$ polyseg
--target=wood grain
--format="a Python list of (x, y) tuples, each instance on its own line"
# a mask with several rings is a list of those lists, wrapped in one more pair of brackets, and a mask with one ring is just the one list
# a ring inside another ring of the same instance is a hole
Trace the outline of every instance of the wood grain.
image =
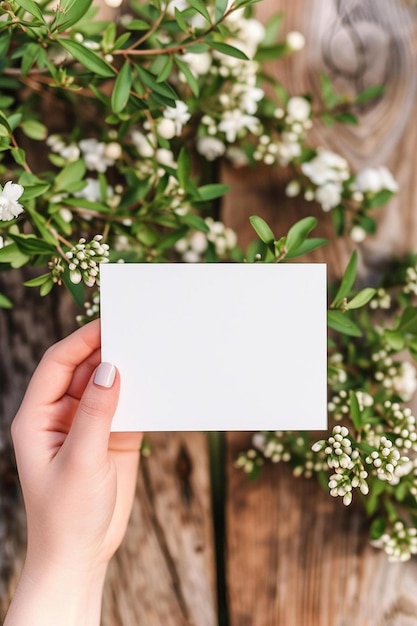
[[(230, 626), (417, 626), (416, 582), (417, 568), (415, 560), (404, 564), (388, 564), (385, 556), (368, 545), (366, 521), (359, 507), (346, 508), (326, 494), (313, 482), (294, 478), (285, 466), (268, 467), (260, 480), (251, 483), (232, 466), (238, 452), (249, 447), (250, 435), (229, 433), (227, 437), (227, 574)], [(266, 0), (256, 6), (263, 19), (280, 9), (286, 13), (285, 30), (299, 30), (306, 35), (307, 49), (270, 68), (294, 95), (306, 92), (319, 96), (319, 72), (329, 73), (340, 91), (354, 95), (372, 84), (385, 83), (385, 96), (359, 111), (362, 125), (328, 129), (317, 123), (309, 138), (313, 145), (323, 145), (343, 155), (354, 168), (386, 164), (400, 183), (401, 191), (389, 206), (379, 210), (377, 234), (360, 246), (362, 275), (369, 281), (375, 280), (391, 256), (415, 248), (417, 244), (415, 167), (413, 158), (417, 145), (415, 121), (416, 105), (415, 9), (393, 0), (302, 1)], [(312, 204), (286, 198), (284, 190), (290, 176), (289, 170), (260, 168), (256, 172), (224, 169), (224, 179), (234, 186), (225, 203), (224, 216), (229, 225), (236, 228), (243, 245), (254, 238), (247, 217), (255, 213), (267, 219), (277, 236), (285, 234), (292, 222), (312, 213), (320, 219), (316, 235), (334, 237), (329, 217)], [(347, 238), (336, 240), (319, 251), (310, 260), (327, 261), (330, 278), (340, 276), (353, 246)]]

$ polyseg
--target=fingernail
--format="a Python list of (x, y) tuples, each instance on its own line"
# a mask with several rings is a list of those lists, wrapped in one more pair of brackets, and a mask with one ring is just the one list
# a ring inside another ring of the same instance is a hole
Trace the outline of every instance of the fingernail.
[(111, 388), (115, 380), (116, 370), (115, 366), (110, 363), (102, 362), (98, 367), (95, 374), (93, 384), (103, 387), (107, 388)]

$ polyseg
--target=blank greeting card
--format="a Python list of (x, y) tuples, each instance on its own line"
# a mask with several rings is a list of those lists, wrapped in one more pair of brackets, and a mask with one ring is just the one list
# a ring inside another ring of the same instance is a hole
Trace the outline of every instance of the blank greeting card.
[(321, 264), (102, 264), (101, 269), (102, 360), (115, 364), (121, 373), (121, 394), (113, 425), (114, 431), (310, 430), (326, 428), (326, 266)]

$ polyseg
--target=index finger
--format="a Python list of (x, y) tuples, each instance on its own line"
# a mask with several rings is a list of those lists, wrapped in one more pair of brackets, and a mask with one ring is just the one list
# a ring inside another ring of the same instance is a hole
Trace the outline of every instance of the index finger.
[(33, 375), (22, 403), (21, 409), (28, 403), (32, 411), (40, 406), (46, 406), (57, 401), (67, 392), (76, 368), (100, 347), (101, 341), (99, 320), (95, 320), (77, 330), (67, 337), (50, 347), (45, 353)]

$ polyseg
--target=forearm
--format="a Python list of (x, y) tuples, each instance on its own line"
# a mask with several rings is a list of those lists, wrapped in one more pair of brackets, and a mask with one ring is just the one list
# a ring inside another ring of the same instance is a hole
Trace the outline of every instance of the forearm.
[(24, 568), (13, 599), (5, 620), (4, 626), (65, 626), (100, 626), (102, 594), (106, 569), (101, 569), (97, 572), (91, 573), (67, 572), (43, 565), (35, 568), (26, 564)]

